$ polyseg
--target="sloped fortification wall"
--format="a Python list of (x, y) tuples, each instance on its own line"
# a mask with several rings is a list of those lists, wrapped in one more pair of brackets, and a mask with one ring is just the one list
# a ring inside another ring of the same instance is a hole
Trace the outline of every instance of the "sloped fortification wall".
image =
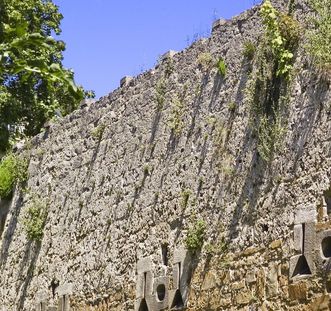
[[(295, 61), (295, 76), (288, 97), (289, 112), (283, 144), (270, 164), (266, 163), (257, 152), (257, 138), (250, 121), (250, 108), (245, 98), (245, 89), (252, 63), (243, 56), (244, 43), (250, 40), (255, 42), (262, 30), (257, 7), (216, 27), (210, 38), (198, 41), (184, 51), (165, 59), (156, 68), (137, 77), (95, 104), (81, 109), (54, 124), (32, 141), (27, 190), (18, 189), (10, 202), (1, 201), (0, 310), (45, 310), (59, 304), (59, 310), (87, 310), (156, 310), (177, 305), (186, 305), (188, 310), (328, 310), (330, 285), (328, 267), (331, 248), (327, 202), (330, 185), (330, 90), (328, 80), (317, 74), (301, 50)], [(28, 241), (23, 226), (23, 219), (29, 206), (38, 199), (48, 209), (42, 242)], [(202, 252), (192, 255), (183, 248), (187, 232), (201, 218), (207, 224)], [(208, 57), (209, 53), (216, 59), (222, 57), (227, 65), (226, 77), (222, 77), (217, 68), (208, 66)]]

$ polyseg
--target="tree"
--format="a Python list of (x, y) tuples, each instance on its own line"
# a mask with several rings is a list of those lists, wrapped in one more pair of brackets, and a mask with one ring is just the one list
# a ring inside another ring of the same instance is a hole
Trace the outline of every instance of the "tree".
[(65, 46), (64, 42), (53, 38), (52, 34), (60, 34), (60, 24), (62, 17), (56, 5), (50, 0), (0, 0), (0, 151), (6, 150), (13, 139), (37, 134), (41, 129), (46, 121), (53, 117), (55, 112), (59, 111), (62, 115), (66, 115), (75, 109), (84, 96), (83, 88), (75, 85), (73, 78), (73, 72), (63, 67), (62, 63)]

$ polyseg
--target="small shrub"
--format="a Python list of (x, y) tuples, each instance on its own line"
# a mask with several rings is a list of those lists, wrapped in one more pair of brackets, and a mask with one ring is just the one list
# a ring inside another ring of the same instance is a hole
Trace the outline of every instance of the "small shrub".
[(230, 102), (228, 105), (228, 107), (229, 111), (233, 113), (234, 112), (235, 112), (237, 106), (235, 102)]
[(47, 206), (44, 201), (39, 198), (33, 198), (32, 202), (28, 207), (24, 217), (23, 223), (24, 229), (28, 239), (36, 241), (41, 241), (43, 234), (43, 229), (45, 225), (47, 214)]
[(173, 59), (172, 58), (168, 58), (170, 59), (167, 59), (165, 66), (165, 76), (168, 77), (173, 73), (175, 68)]
[(316, 14), (312, 21), (313, 23), (313, 29), (309, 30), (308, 35), (308, 50), (313, 57), (316, 64), (323, 69), (331, 70), (331, 6), (329, 0), (310, 0), (310, 4)]
[(273, 154), (281, 148), (284, 137), (286, 131), (282, 124), (282, 121), (279, 115), (276, 115), (276, 118), (274, 122), (270, 122), (266, 117), (263, 117), (260, 122), (259, 131), (258, 151), (263, 160), (269, 162), (272, 160)]
[(165, 100), (166, 86), (165, 80), (161, 78), (157, 83), (155, 88), (156, 94), (157, 107), (160, 111), (163, 108)]
[(219, 74), (224, 78), (226, 74), (227, 68), (227, 67), (224, 60), (222, 59), (224, 58), (220, 58), (217, 63), (217, 66)]
[(199, 54), (197, 61), (198, 65), (204, 70), (207, 70), (211, 68), (213, 63), (213, 59), (212, 55), (208, 52), (203, 53)]
[(184, 127), (184, 122), (183, 118), (185, 109), (183, 101), (182, 101), (177, 97), (176, 97), (172, 100), (171, 107), (171, 112), (168, 121), (168, 125), (173, 131), (176, 136), (180, 135)]
[(250, 41), (246, 41), (244, 44), (243, 55), (246, 59), (251, 60), (253, 59), (256, 51), (256, 47), (255, 44)]
[(3, 158), (0, 164), (0, 198), (9, 198), (16, 183), (17, 182), (24, 182), (27, 178), (27, 160), (19, 157), (13, 154), (9, 154)]
[(203, 244), (206, 227), (206, 224), (204, 220), (200, 219), (195, 222), (195, 223), (188, 231), (187, 236), (185, 240), (185, 245), (188, 250), (194, 253), (201, 249)]
[(297, 46), (299, 42), (301, 29), (299, 23), (291, 16), (287, 14), (280, 13), (279, 16), (279, 29), (282, 37), (286, 39), (286, 47), (292, 50), (294, 50)]
[(144, 171), (144, 175), (146, 176), (150, 174), (152, 170), (152, 169), (151, 165), (147, 164), (145, 164), (143, 169)]
[(96, 127), (96, 128), (92, 130), (91, 135), (96, 139), (101, 140), (103, 134), (106, 127), (104, 124), (101, 124)]
[(228, 249), (228, 245), (223, 237), (217, 243), (215, 242), (209, 243), (205, 246), (205, 250), (207, 254), (212, 255), (224, 255), (227, 253)]

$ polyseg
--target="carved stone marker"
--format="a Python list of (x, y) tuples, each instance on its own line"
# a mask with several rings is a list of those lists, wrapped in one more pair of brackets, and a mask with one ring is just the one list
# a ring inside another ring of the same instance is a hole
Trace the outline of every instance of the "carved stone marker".
[(313, 254), (315, 237), (315, 223), (305, 223), (303, 224), (299, 224), (294, 226), (294, 249), (300, 254), (293, 256), (290, 260), (290, 277), (292, 278), (296, 276), (306, 275), (310, 275), (315, 273), (315, 266), (313, 258)]
[(66, 284), (62, 285), (61, 285), (57, 287), (56, 292), (59, 298), (58, 305), (58, 311), (69, 311), (70, 309), (70, 303), (69, 298), (70, 296), (73, 292), (73, 284), (69, 283)]
[(331, 264), (331, 230), (325, 230), (316, 232), (316, 223), (302, 223), (294, 226), (294, 251), (298, 253), (290, 258), (290, 264), (289, 277), (291, 278), (309, 276), (314, 275), (317, 269), (325, 268), (326, 270)]
[(44, 291), (40, 292), (36, 295), (36, 299), (37, 301), (35, 309), (37, 311), (70, 311), (70, 301), (69, 299), (73, 292), (73, 284), (69, 283), (58, 286), (55, 291), (55, 296), (57, 296), (58, 305), (56, 306), (49, 306), (50, 297), (52, 296), (54, 298), (52, 293), (48, 293)]
[(172, 279), (173, 289), (169, 289), (170, 280), (168, 276), (164, 276), (154, 277), (153, 273), (152, 258), (148, 257), (143, 258), (138, 261), (137, 266), (136, 300), (135, 307), (135, 311), (158, 311), (170, 308), (173, 309), (180, 309), (186, 306), (188, 290), (188, 281), (191, 271), (191, 261), (187, 251), (184, 249), (180, 249), (174, 251), (173, 280)]

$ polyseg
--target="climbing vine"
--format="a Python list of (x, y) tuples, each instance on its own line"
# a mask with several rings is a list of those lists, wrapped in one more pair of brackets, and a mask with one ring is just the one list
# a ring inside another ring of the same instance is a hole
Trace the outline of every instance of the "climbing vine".
[(269, 0), (266, 0), (262, 6), (260, 12), (265, 31), (263, 35), (260, 39), (260, 43), (253, 57), (253, 69), (246, 87), (246, 98), (250, 106), (250, 116), (251, 124), (255, 130), (258, 138), (258, 144), (257, 149), (261, 157), (267, 162), (271, 161), (275, 152), (281, 149), (287, 121), (288, 95), (287, 91), (290, 86), (295, 52), (298, 45), (300, 28), (298, 22), (291, 16), (280, 12), (274, 8)]

